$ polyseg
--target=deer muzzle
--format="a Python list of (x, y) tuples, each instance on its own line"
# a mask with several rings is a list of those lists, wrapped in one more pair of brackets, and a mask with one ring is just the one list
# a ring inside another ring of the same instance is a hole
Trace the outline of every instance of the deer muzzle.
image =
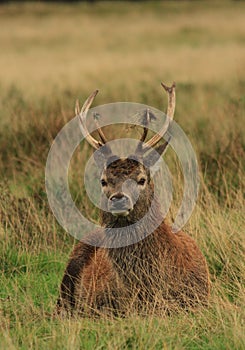
[(129, 196), (122, 192), (118, 192), (111, 195), (108, 202), (108, 210), (115, 216), (127, 216), (133, 208), (133, 204), (131, 199)]

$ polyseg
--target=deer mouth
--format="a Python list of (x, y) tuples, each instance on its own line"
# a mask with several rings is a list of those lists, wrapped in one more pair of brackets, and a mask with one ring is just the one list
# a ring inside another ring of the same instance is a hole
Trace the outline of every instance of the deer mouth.
[(113, 214), (112, 215), (117, 217), (119, 216), (123, 217), (128, 216), (130, 212), (133, 209), (126, 208), (128, 209), (112, 209), (109, 211)]

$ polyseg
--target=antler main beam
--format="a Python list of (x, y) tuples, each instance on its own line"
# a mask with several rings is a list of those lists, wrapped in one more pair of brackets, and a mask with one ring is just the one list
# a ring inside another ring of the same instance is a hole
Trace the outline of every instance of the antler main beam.
[(164, 124), (158, 133), (154, 135), (151, 139), (142, 146), (142, 151), (145, 152), (156, 145), (161, 139), (167, 131), (171, 121), (173, 120), (175, 108), (175, 101), (176, 97), (175, 92), (175, 84), (174, 81), (171, 87), (166, 86), (164, 83), (161, 83), (162, 86), (168, 94), (168, 101), (167, 114), (167, 118)]
[[(76, 101), (75, 112), (79, 117), (80, 124), (79, 122), (79, 124), (83, 135), (90, 145), (96, 149), (98, 149), (105, 144), (103, 141), (101, 142), (92, 137), (87, 128), (86, 123), (86, 119), (88, 111), (92, 103), (98, 92), (98, 90), (95, 90), (88, 98), (85, 102), (80, 111), (79, 102), (78, 100)], [(102, 132), (100, 128), (99, 128), (101, 132)], [(100, 131), (99, 134), (101, 135)]]

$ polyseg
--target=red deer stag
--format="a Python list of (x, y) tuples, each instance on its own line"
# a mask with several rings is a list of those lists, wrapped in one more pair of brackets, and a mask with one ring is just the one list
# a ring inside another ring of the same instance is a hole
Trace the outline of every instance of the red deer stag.
[[(175, 106), (175, 85), (168, 87), (162, 84), (168, 95), (167, 121), (163, 126), (160, 131), (144, 144), (147, 134), (147, 123), (150, 119), (149, 110), (145, 114), (147, 120), (140, 140), (134, 155), (126, 158), (121, 158), (114, 156), (101, 129), (97, 124), (97, 130), (100, 137), (100, 142), (90, 135), (86, 126), (86, 118), (88, 110), (94, 99), (97, 90), (87, 99), (81, 110), (77, 104), (76, 111), (79, 116), (82, 133), (91, 146), (95, 147), (95, 161), (104, 163), (101, 176), (102, 196), (108, 211), (101, 210), (101, 224), (102, 228), (88, 235), (87, 239), (78, 243), (72, 253), (64, 274), (57, 304), (57, 313), (65, 311), (71, 313), (75, 311), (83, 314), (97, 314), (110, 312), (114, 315), (125, 315), (133, 310), (139, 313), (160, 312), (168, 312), (181, 309), (193, 309), (199, 305), (206, 305), (209, 297), (209, 278), (207, 265), (205, 259), (193, 239), (183, 232), (173, 233), (168, 225), (162, 220), (160, 205), (157, 201), (151, 206), (154, 190), (153, 180), (149, 169), (157, 160), (154, 154), (161, 156), (166, 148), (168, 142), (159, 144), (169, 125), (169, 121), (173, 118)], [(107, 242), (112, 242), (122, 234), (125, 241), (131, 237), (136, 236), (133, 244), (108, 248)], [(138, 196), (134, 204), (132, 191), (122, 186), (129, 178), (136, 185)], [(160, 219), (160, 225), (155, 229), (154, 223)], [(155, 146), (149, 155), (144, 154)], [(147, 214), (147, 220), (140, 220)]]

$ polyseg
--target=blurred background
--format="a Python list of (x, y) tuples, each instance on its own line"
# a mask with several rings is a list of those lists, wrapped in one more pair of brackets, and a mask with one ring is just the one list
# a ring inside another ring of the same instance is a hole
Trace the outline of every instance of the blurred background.
[[(0, 6), (1, 29), (0, 34), (1, 53), (0, 58), (0, 125), (2, 134), (0, 145), (3, 150), (0, 162), (2, 171), (17, 183), (25, 182), (23, 176), (31, 176), (30, 183), (38, 165), (41, 170), (44, 165), (50, 143), (64, 123), (74, 117), (74, 102), (78, 98), (83, 102), (88, 95), (97, 88), (101, 91), (96, 99), (96, 104), (118, 101), (129, 101), (149, 104), (164, 111), (167, 101), (160, 84), (161, 80), (170, 85), (174, 80), (177, 85), (177, 102), (175, 118), (193, 142), (206, 183), (219, 200), (229, 204), (229, 198), (235, 199), (238, 187), (241, 183), (242, 161), (244, 157), (244, 92), (245, 62), (244, 3), (237, 1), (136, 1), (45, 2), (20, 2), (9, 2)], [(40, 179), (43, 183), (43, 172), (39, 172)], [(26, 157), (30, 157), (30, 162), (25, 162)], [(32, 169), (33, 161), (37, 165)], [(27, 190), (24, 184), (23, 191)]]
[(159, 80), (171, 81), (175, 79), (177, 83), (212, 85), (216, 83), (229, 85), (230, 81), (242, 80), (244, 73), (244, 3), (235, 1), (142, 1), (124, 2), (120, 1), (64, 2), (22, 2), (1, 6), (1, 56), (0, 60), (1, 84), (5, 86), (14, 86), (24, 89), (26, 95), (46, 95), (56, 89), (76, 89), (89, 91), (95, 87), (115, 90), (114, 95), (120, 94), (122, 100), (146, 93), (146, 84), (159, 89)]

